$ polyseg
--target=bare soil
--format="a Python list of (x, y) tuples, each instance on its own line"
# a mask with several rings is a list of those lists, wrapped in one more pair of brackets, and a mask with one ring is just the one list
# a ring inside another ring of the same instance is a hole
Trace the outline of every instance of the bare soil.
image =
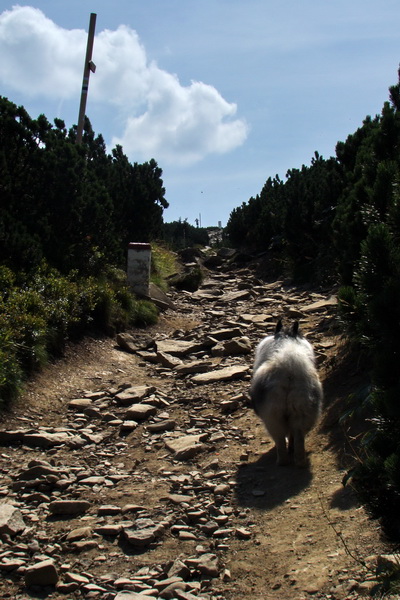
[[(378, 524), (356, 500), (350, 487), (343, 487), (342, 480), (351, 457), (351, 441), (337, 421), (347, 397), (361, 382), (357, 364), (341, 362), (343, 343), (338, 335), (333, 307), (328, 311), (307, 313), (303, 327), (310, 341), (317, 343), (322, 355), (320, 373), (325, 392), (325, 412), (319, 427), (309, 435), (306, 442), (310, 463), (307, 469), (276, 466), (273, 444), (256, 416), (243, 399), (235, 412), (221, 412), (220, 401), (247, 395), (250, 377), (226, 383), (195, 386), (188, 378), (181, 380), (136, 355), (121, 350), (113, 339), (88, 339), (69, 347), (64, 358), (50, 365), (28, 383), (22, 397), (3, 418), (2, 428), (64, 426), (71, 421), (68, 400), (82, 396), (85, 391), (108, 390), (123, 385), (150, 384), (171, 400), (165, 410), (184, 432), (191, 429), (190, 415), (202, 420), (223, 436), (189, 461), (176, 461), (166, 449), (161, 436), (153, 442), (143, 424), (123, 438), (114, 429), (101, 449), (90, 446), (76, 450), (64, 448), (49, 451), (19, 446), (1, 447), (1, 468), (7, 482), (33, 459), (52, 460), (56, 465), (77, 466), (103, 473), (105, 468), (130, 475), (114, 486), (75, 492), (75, 496), (90, 500), (94, 506), (136, 504), (145, 507), (152, 516), (164, 513), (170, 491), (195, 494), (198, 503), (206, 496), (224, 508), (232, 534), (220, 539), (201, 536), (185, 540), (169, 531), (161, 542), (142, 552), (131, 552), (115, 539), (103, 538), (96, 548), (77, 554), (57, 545), (69, 531), (96, 521), (95, 512), (81, 518), (50, 520), (37, 507), (32, 512), (32, 534), (45, 548), (56, 545), (55, 557), (59, 564), (67, 563), (73, 571), (90, 573), (96, 583), (134, 573), (143, 566), (164, 565), (199, 552), (199, 546), (218, 555), (220, 575), (209, 583), (208, 597), (232, 600), (255, 599), (298, 600), (309, 598), (352, 599), (368, 593), (376, 556), (388, 550)], [(172, 336), (176, 330), (187, 333), (198, 331), (207, 324), (212, 308), (191, 302), (189, 294), (174, 295), (177, 310), (163, 313), (158, 324), (149, 330), (132, 332), (138, 336)], [(24, 589), (20, 579), (12, 574), (4, 574), (0, 587), (0, 598), (44, 597), (42, 592)], [(213, 497), (207, 485), (193, 485), (193, 481), (207, 482), (214, 479), (216, 483), (228, 483), (230, 491), (221, 499)], [(51, 599), (85, 597), (82, 591), (66, 595), (48, 588), (44, 594)], [(263, 328), (248, 328), (246, 335), (257, 341), (272, 327), (272, 322)], [(244, 312), (261, 312), (250, 299), (245, 306), (237, 305), (237, 317)], [(221, 328), (233, 316), (236, 307), (230, 306), (226, 316), (219, 305)], [(283, 298), (271, 314), (288, 311), (294, 305)], [(185, 486), (171, 485), (171, 475), (188, 477)], [(15, 493), (3, 492), (2, 502), (21, 501)], [(269, 288), (268, 294), (282, 292), (282, 281)], [(176, 506), (176, 523), (185, 523), (180, 506)], [(312, 295), (302, 290), (303, 305), (313, 301)], [(235, 360), (251, 365), (252, 356), (242, 356)], [(21, 542), (14, 540), (11, 550)], [(3, 551), (11, 546), (3, 544)]]

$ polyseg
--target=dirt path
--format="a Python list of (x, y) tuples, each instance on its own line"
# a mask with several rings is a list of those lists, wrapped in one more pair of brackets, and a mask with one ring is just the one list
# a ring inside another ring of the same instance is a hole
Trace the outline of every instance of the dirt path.
[[(344, 379), (336, 375), (339, 341), (334, 315), (334, 301), (329, 291), (315, 293), (288, 287), (282, 282), (261, 283), (250, 270), (211, 273), (199, 292), (174, 294), (175, 311), (167, 311), (153, 330), (132, 332), (138, 353), (125, 352), (112, 340), (89, 340), (70, 350), (65, 359), (49, 367), (31, 383), (12, 413), (4, 417), (0, 433), (0, 503), (16, 507), (25, 524), (15, 531), (0, 528), (0, 598), (48, 597), (52, 599), (99, 598), (103, 600), (157, 598), (225, 600), (330, 598), (339, 600), (359, 598), (371, 587), (370, 573), (360, 565), (364, 560), (373, 565), (376, 555), (384, 551), (377, 524), (369, 519), (347, 488), (343, 487), (345, 441), (336, 422), (336, 407), (351, 389), (354, 373), (348, 370)], [(277, 317), (300, 318), (303, 331), (316, 349), (326, 396), (324, 421), (306, 440), (311, 464), (307, 469), (276, 466), (273, 445), (247, 403), (253, 354), (242, 353), (272, 330)], [(235, 377), (209, 383), (197, 381), (198, 371), (217, 372), (226, 367), (238, 369)], [(59, 513), (60, 500), (69, 500), (73, 508), (79, 500), (88, 504), (79, 514)], [(185, 342), (189, 348), (155, 354), (153, 341), (161, 348), (161, 342)], [(149, 414), (132, 417), (137, 403), (151, 407)], [(231, 337), (248, 338), (234, 348), (227, 343)], [(178, 363), (195, 371), (179, 375)], [(185, 449), (174, 453), (178, 442)]]

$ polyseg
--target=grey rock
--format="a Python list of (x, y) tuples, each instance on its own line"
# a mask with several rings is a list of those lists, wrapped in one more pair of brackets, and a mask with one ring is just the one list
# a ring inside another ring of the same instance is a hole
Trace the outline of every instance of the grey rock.
[(99, 516), (114, 515), (120, 514), (122, 509), (118, 506), (114, 505), (101, 505), (103, 506), (99, 506), (98, 511), (97, 511)]
[(87, 501), (83, 500), (56, 500), (51, 502), (49, 506), (49, 512), (54, 515), (73, 515), (85, 513), (91, 507), (91, 503)]
[(80, 585), (89, 583), (90, 580), (86, 577), (82, 575), (72, 572), (71, 573), (70, 571), (65, 573), (64, 578), (66, 582), (74, 582), (79, 584)]
[(269, 315), (264, 313), (258, 314), (252, 314), (246, 313), (240, 315), (240, 319), (246, 323), (250, 323), (255, 324), (266, 323), (264, 322), (269, 321), (273, 318)]
[(235, 535), (240, 539), (246, 539), (244, 540), (250, 539), (252, 535), (250, 530), (243, 527), (237, 527), (235, 531)]
[(169, 600), (176, 598), (176, 594), (177, 590), (186, 591), (189, 585), (183, 581), (179, 581), (174, 581), (170, 583), (170, 584), (160, 591), (159, 596), (164, 599)]
[(217, 289), (213, 290), (198, 290), (192, 294), (191, 298), (194, 300), (212, 300), (214, 301), (221, 297), (223, 293), (221, 290)]
[(157, 422), (147, 425), (147, 429), (149, 432), (156, 433), (166, 431), (170, 431), (176, 428), (176, 421), (171, 419), (164, 419), (161, 421)]
[(16, 535), (24, 530), (26, 526), (21, 512), (18, 508), (10, 504), (0, 504), (0, 535), (6, 534), (12, 536)]
[(88, 538), (92, 535), (92, 531), (90, 527), (86, 526), (88, 527), (81, 527), (73, 530), (69, 532), (66, 536), (66, 541), (71, 542), (76, 542), (74, 541), (80, 540), (84, 538)]
[(153, 415), (157, 412), (157, 408), (152, 405), (144, 403), (135, 404), (130, 406), (125, 415), (126, 420), (141, 421), (148, 419), (149, 417)]
[(125, 420), (127, 421), (119, 422), (118, 420), (118, 425), (120, 425), (120, 428), (121, 432), (126, 432), (133, 431), (138, 425), (137, 421), (131, 420)]
[(183, 375), (197, 373), (203, 373), (209, 371), (213, 365), (212, 361), (206, 360), (195, 360), (197, 361), (192, 361), (188, 363), (184, 363), (179, 365), (180, 366), (175, 367), (175, 372), (180, 375)]
[(17, 477), (18, 480), (22, 480), (26, 481), (44, 477), (48, 475), (54, 475), (58, 478), (60, 475), (60, 471), (56, 468), (40, 464), (31, 467), (31, 468), (22, 471)]
[(208, 373), (196, 375), (190, 380), (197, 384), (205, 384), (214, 383), (222, 381), (229, 381), (234, 379), (238, 379), (244, 377), (249, 371), (249, 366), (234, 366), (216, 370)]
[(168, 309), (175, 310), (176, 308), (174, 304), (168, 295), (151, 281), (149, 284), (149, 294), (147, 298), (155, 304), (159, 309), (163, 311)]
[(139, 349), (138, 345), (136, 343), (134, 337), (127, 333), (118, 333), (116, 337), (116, 341), (119, 346), (124, 350), (127, 352), (134, 353)]
[(203, 596), (199, 597), (198, 595), (193, 594), (190, 592), (185, 591), (177, 589), (176, 591), (175, 589), (175, 598), (178, 600), (205, 600), (207, 599)]
[(162, 365), (164, 367), (169, 369), (173, 369), (180, 366), (182, 363), (180, 359), (169, 354), (165, 352), (158, 351), (157, 353), (157, 357), (158, 363)]
[(86, 443), (82, 437), (68, 432), (45, 432), (41, 433), (33, 433), (25, 434), (23, 438), (23, 443), (29, 447), (50, 448), (60, 445), (65, 444), (72, 448), (78, 448), (82, 446)]
[(88, 398), (78, 398), (80, 399), (75, 399), (71, 400), (68, 404), (68, 408), (71, 410), (82, 410), (92, 405), (92, 400)]
[(186, 564), (191, 567), (199, 571), (203, 575), (209, 576), (214, 578), (219, 576), (218, 560), (216, 554), (207, 553), (202, 555), (198, 558), (190, 558), (186, 560)]
[(57, 583), (59, 578), (57, 570), (53, 560), (50, 559), (39, 562), (27, 568), (25, 574), (25, 583), (27, 587), (35, 585), (42, 586), (51, 586)]
[(27, 432), (32, 430), (21, 429), (16, 430), (8, 430), (0, 431), (0, 444), (4, 444), (6, 445), (18, 442), (22, 442), (23, 439)]
[(158, 600), (156, 596), (151, 595), (147, 594), (127, 591), (121, 591), (115, 596), (114, 600)]
[(71, 546), (72, 550), (79, 552), (84, 552), (89, 551), (98, 547), (98, 542), (94, 540), (78, 540), (78, 541), (71, 543)]
[(251, 296), (251, 294), (249, 290), (243, 290), (239, 291), (234, 291), (228, 292), (223, 295), (222, 299), (225, 303), (236, 302), (236, 301), (249, 299)]
[(168, 494), (167, 499), (174, 504), (180, 505), (181, 504), (187, 504), (192, 502), (196, 498), (193, 496), (182, 494)]
[(131, 528), (123, 529), (123, 536), (126, 541), (131, 545), (138, 548), (144, 548), (148, 546), (158, 538), (162, 534), (159, 528), (155, 526), (152, 527), (146, 527), (142, 529), (135, 529)]
[(16, 558), (6, 558), (8, 557), (1, 559), (0, 566), (0, 571), (11, 572), (22, 567), (26, 564), (24, 560)]
[(327, 299), (322, 299), (317, 301), (302, 308), (302, 311), (306, 313), (311, 312), (317, 312), (321, 310), (326, 310), (326, 309), (336, 305), (337, 303), (337, 297), (335, 296), (331, 296)]
[(190, 570), (188, 566), (183, 561), (178, 558), (174, 562), (168, 571), (168, 577), (178, 576), (184, 579), (188, 578), (190, 575)]
[(219, 341), (228, 340), (237, 337), (241, 337), (242, 333), (240, 329), (241, 328), (236, 327), (235, 328), (221, 329), (215, 330), (208, 332), (208, 335), (215, 339)]
[(95, 532), (100, 535), (105, 536), (109, 536), (111, 537), (119, 535), (123, 528), (122, 524), (106, 524), (108, 525), (99, 526), (95, 528)]
[(180, 357), (197, 352), (203, 348), (203, 344), (199, 342), (194, 342), (190, 341), (180, 340), (166, 339), (168, 340), (161, 340), (156, 342), (157, 352), (165, 353)]
[(91, 486), (99, 485), (103, 485), (105, 482), (105, 478), (101, 476), (90, 476), (79, 480), (79, 484)]
[(253, 350), (251, 343), (248, 337), (244, 337), (238, 338), (233, 338), (216, 345), (211, 351), (213, 356), (220, 356), (239, 355), (250, 354)]
[(152, 386), (140, 385), (142, 386), (134, 386), (130, 387), (119, 393), (115, 395), (115, 398), (120, 406), (128, 406), (134, 403), (140, 402), (146, 397), (151, 394), (155, 392), (156, 388)]
[(201, 451), (205, 449), (204, 444), (200, 443), (208, 436), (201, 434), (199, 435), (190, 435), (184, 436), (171, 440), (166, 440), (165, 444), (168, 450), (174, 453), (174, 457), (178, 460), (187, 460), (191, 458), (197, 454)]

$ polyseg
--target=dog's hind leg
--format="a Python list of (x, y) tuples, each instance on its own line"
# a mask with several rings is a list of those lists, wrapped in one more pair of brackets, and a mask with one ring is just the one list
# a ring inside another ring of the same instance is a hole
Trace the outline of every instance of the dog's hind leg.
[(280, 423), (277, 419), (273, 423), (269, 422), (268, 425), (268, 430), (275, 443), (276, 448), (277, 452), (277, 465), (286, 465), (290, 462), (286, 443), (287, 427), (286, 423)]
[(305, 450), (305, 436), (302, 430), (296, 429), (291, 436), (293, 438), (293, 442), (294, 462), (296, 466), (301, 467), (305, 467), (307, 464), (307, 460)]

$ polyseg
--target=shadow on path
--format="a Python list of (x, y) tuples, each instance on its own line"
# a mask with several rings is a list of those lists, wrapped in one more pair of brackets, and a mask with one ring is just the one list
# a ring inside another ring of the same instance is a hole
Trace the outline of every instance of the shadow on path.
[(261, 510), (269, 510), (283, 503), (290, 498), (294, 497), (309, 485), (312, 479), (312, 474), (309, 468), (300, 468), (293, 466), (276, 466), (276, 449), (272, 449), (252, 463), (243, 463), (239, 465), (236, 478), (235, 492), (237, 501), (240, 506), (253, 508)]

